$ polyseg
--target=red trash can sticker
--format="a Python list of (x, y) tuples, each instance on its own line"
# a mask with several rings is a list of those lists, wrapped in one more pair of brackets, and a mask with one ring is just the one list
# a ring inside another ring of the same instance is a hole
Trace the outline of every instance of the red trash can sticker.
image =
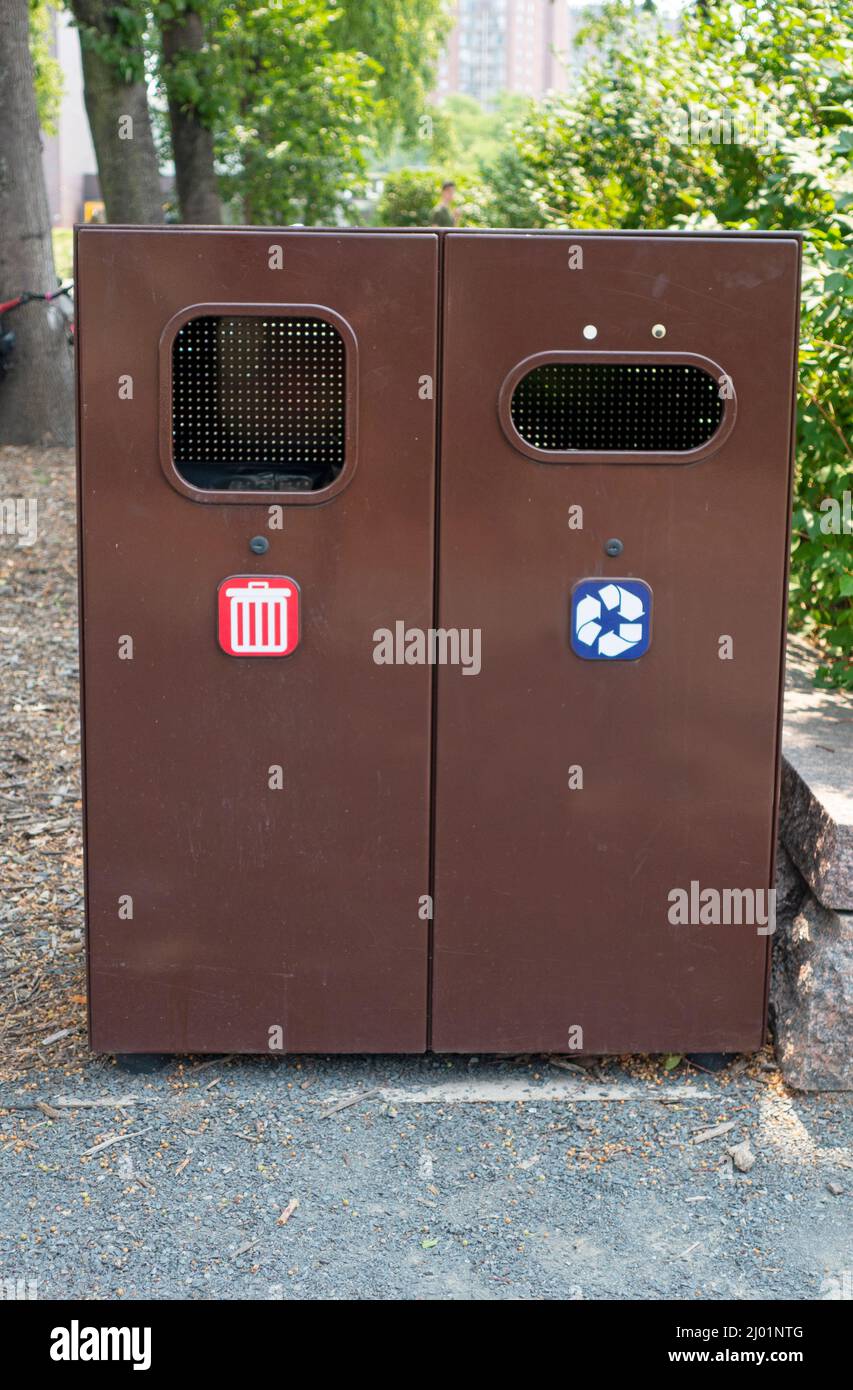
[(299, 587), (293, 579), (282, 576), (250, 576), (230, 576), (221, 582), (218, 589), (218, 642), (223, 651), (230, 655), (261, 657), (286, 656), (294, 651), (299, 641)]

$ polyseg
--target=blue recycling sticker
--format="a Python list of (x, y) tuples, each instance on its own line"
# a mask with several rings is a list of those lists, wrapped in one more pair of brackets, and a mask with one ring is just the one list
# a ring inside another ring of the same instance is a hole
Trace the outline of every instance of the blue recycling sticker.
[(636, 660), (649, 649), (651, 637), (652, 591), (647, 582), (636, 579), (607, 579), (599, 578), (579, 580), (572, 592), (571, 617), (571, 645), (574, 652), (584, 660)]

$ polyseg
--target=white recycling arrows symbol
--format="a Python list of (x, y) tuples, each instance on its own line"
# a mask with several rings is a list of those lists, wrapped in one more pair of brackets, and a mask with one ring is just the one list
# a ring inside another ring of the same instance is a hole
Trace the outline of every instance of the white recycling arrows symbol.
[[(614, 583), (609, 583), (600, 588), (598, 598), (588, 595), (578, 602), (575, 615), (575, 632), (578, 641), (591, 648), (597, 641), (597, 652), (600, 656), (613, 658), (621, 655), (642, 640), (643, 630), (640, 620), (645, 612), (642, 600), (639, 596)], [(602, 634), (602, 603), (609, 612), (616, 610), (621, 620), (617, 631), (611, 630)]]

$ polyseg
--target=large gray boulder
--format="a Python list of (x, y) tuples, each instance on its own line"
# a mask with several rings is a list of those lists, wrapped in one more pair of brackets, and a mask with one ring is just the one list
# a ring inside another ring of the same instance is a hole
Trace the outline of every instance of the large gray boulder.
[(777, 1054), (782, 1072), (789, 1084), (801, 1090), (853, 1090), (853, 1050), (851, 1046), (851, 1022), (853, 1018), (853, 914), (830, 909), (817, 901), (780, 844), (777, 871), (777, 918), (771, 991), (771, 1020), (775, 1031)]
[(853, 1089), (853, 701), (838, 692), (816, 690), (813, 684), (815, 659), (804, 643), (792, 641), (789, 648), (783, 744), (783, 768), (777, 872), (776, 928), (770, 998), (770, 1015), (781, 1069), (789, 1084), (802, 1090)]

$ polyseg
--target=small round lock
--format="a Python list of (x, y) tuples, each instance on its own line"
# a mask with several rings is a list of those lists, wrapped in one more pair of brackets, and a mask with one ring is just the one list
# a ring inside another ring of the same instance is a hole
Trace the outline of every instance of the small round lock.
[(605, 544), (604, 548), (607, 555), (615, 558), (622, 554), (624, 548), (623, 543), (619, 538), (610, 538)]
[(254, 554), (261, 555), (266, 553), (269, 548), (269, 542), (267, 538), (263, 536), (255, 536), (250, 540), (249, 545), (251, 550)]
[(654, 338), (661, 339), (665, 337), (666, 333), (666, 327), (662, 324), (658, 323), (653, 326), (651, 331)]

